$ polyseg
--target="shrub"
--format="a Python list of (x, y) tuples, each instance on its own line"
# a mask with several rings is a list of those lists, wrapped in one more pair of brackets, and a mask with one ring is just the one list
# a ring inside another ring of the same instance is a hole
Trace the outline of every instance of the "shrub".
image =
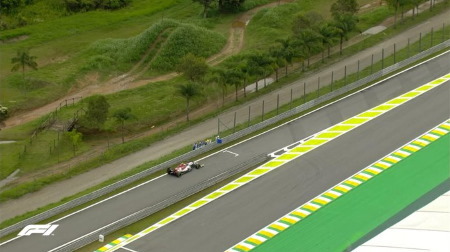
[(219, 51), (226, 44), (226, 40), (222, 35), (204, 28), (187, 24), (183, 24), (174, 30), (169, 37), (152, 63), (152, 68), (165, 71), (172, 70), (186, 54), (191, 53), (196, 56), (203, 57), (205, 58)]
[(0, 6), (1, 12), (10, 13), (11, 13), (17, 9), (21, 4), (21, 0), (0, 0)]
[(128, 5), (131, 1), (132, 0), (64, 0), (65, 5), (67, 10), (71, 12), (83, 12), (98, 9), (110, 9), (112, 10), (121, 8)]
[(140, 34), (134, 37), (126, 39), (109, 39), (98, 41), (89, 47), (88, 52), (91, 56), (83, 69), (88, 70), (92, 69), (101, 70), (111, 67), (111, 70), (118, 70), (125, 71), (130, 68), (132, 64), (140, 60), (142, 56), (161, 34), (164, 40), (167, 31), (171, 31), (161, 46), (159, 53), (155, 55), (155, 58), (151, 65), (154, 69), (166, 71), (170, 70), (174, 70), (180, 59), (188, 53), (205, 58), (219, 51), (226, 44), (226, 39), (218, 33), (210, 31), (205, 28), (189, 24), (182, 24), (172, 20), (167, 19), (152, 26)]

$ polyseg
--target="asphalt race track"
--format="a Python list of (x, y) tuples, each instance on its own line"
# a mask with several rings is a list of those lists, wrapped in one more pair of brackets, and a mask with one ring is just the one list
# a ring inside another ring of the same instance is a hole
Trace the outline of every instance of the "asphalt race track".
[[(275, 219), (315, 196), (361, 168), (421, 133), (450, 117), (450, 99), (449, 82), (419, 97), (341, 137), (293, 162), (206, 206), (134, 243), (127, 246), (138, 251), (219, 251), (228, 248)], [(31, 235), (14, 240), (1, 246), (0, 251), (48, 251), (146, 207), (151, 206), (182, 190), (222, 172), (259, 154), (267, 154), (311, 135), (317, 132), (450, 72), (450, 52), (442, 56), (355, 95), (269, 132), (233, 147), (227, 150), (240, 155), (236, 157), (232, 153), (221, 152), (204, 160), (205, 168), (188, 173), (180, 178), (165, 176), (119, 196), (57, 222), (59, 226), (52, 236)]]
[[(450, 117), (450, 80), (441, 86), (385, 114), (314, 150), (266, 175), (170, 224), (165, 226), (134, 242), (124, 247), (140, 252), (145, 251), (223, 251), (267, 225), (276, 219), (308, 201), (370, 164)], [(126, 252), (122, 249), (117, 251)]]

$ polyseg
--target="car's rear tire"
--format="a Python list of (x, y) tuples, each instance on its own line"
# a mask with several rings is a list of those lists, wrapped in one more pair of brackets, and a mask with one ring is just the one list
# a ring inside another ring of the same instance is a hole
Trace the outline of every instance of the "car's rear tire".
[(167, 174), (171, 175), (169, 174), (171, 174), (171, 169), (169, 168), (167, 168)]

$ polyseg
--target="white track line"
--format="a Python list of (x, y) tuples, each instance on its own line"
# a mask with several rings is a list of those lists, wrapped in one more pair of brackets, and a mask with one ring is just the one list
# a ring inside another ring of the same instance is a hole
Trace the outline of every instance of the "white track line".
[[(202, 160), (217, 154), (247, 141), (260, 136), (285, 125), (322, 109), (332, 105), (351, 96), (355, 95), (365, 90), (377, 85), (412, 69), (444, 55), (450, 52), (449, 50), (417, 64), (385, 78), (373, 84), (341, 98), (309, 112), (301, 116), (288, 121), (275, 127), (256, 135), (225, 148), (210, 154), (202, 158), (198, 159), (198, 161)], [(166, 175), (165, 174), (148, 181), (147, 181), (125, 191), (105, 199), (92, 205), (77, 211), (54, 221), (47, 224), (51, 224), (64, 219), (78, 213), (88, 209), (94, 206), (106, 201), (114, 198), (126, 192), (128, 192), (139, 187), (148, 183), (156, 179), (158, 179)], [(20, 238), (20, 236), (14, 238), (4, 242), (0, 244), (0, 246)], [(71, 242), (65, 243), (67, 244)]]

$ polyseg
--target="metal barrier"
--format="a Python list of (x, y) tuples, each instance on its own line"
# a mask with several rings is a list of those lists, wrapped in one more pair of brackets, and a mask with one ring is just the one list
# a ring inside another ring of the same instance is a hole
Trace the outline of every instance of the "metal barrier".
[(119, 220), (83, 236), (67, 244), (61, 246), (50, 251), (51, 252), (73, 251), (97, 240), (100, 234), (102, 235), (106, 235), (127, 226), (151, 215), (167, 207), (203, 190), (224, 180), (234, 175), (244, 171), (266, 161), (269, 157), (265, 154), (262, 154), (251, 159), (234, 167), (233, 168), (193, 186), (179, 193), (175, 194), (164, 200), (152, 206), (143, 209)]
[[(383, 69), (348, 85), (319, 97), (283, 113), (259, 123), (239, 131), (223, 138), (223, 142), (230, 142), (245, 136), (282, 120), (309, 109), (317, 105), (341, 95), (361, 86), (380, 78), (390, 73), (413, 63), (443, 49), (450, 47), (450, 39), (391, 66)], [(146, 177), (154, 173), (168, 168), (179, 163), (193, 158), (217, 147), (218, 143), (212, 143), (201, 148), (184, 154), (143, 171), (105, 187), (42, 213), (0, 230), (0, 237), (10, 234), (28, 225), (36, 223), (54, 216), (75, 207), (88, 202), (109, 193), (121, 188), (129, 184)]]

